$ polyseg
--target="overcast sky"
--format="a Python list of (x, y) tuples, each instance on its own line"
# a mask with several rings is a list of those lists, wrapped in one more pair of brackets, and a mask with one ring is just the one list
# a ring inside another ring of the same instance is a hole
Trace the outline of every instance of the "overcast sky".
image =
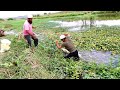
[(7, 18), (19, 16), (23, 16), (29, 14), (44, 14), (46, 12), (52, 12), (50, 13), (61, 12), (59, 11), (0, 11), (0, 18)]

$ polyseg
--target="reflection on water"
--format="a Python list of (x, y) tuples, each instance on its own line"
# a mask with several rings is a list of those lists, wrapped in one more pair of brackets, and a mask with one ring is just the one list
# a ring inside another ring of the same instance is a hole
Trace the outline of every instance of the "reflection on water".
[(112, 52), (106, 52), (98, 51), (92, 50), (94, 51), (79, 51), (80, 57), (84, 60), (88, 62), (94, 62), (98, 64), (104, 64), (108, 65), (111, 64), (116, 66), (118, 63), (120, 59), (120, 55), (116, 55), (112, 56), (111, 53)]
[(109, 26), (119, 26), (120, 24), (120, 20), (97, 20), (93, 21), (87, 20), (84, 21), (82, 20), (78, 21), (69, 22), (63, 21), (48, 21), (51, 22), (58, 23), (59, 25), (55, 27), (59, 27), (68, 28), (69, 31), (76, 31), (88, 29), (92, 26), (100, 27), (104, 25)]

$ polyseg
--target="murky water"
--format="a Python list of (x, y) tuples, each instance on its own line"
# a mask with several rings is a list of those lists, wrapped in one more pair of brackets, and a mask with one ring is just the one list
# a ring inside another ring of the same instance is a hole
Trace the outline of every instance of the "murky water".
[(116, 55), (112, 56), (111, 53), (112, 52), (106, 52), (98, 51), (92, 50), (94, 51), (79, 51), (79, 55), (82, 60), (89, 62), (93, 62), (99, 64), (103, 64), (108, 65), (112, 64), (113, 66), (117, 66), (120, 59), (120, 55)]
[(16, 33), (15, 30), (11, 30), (9, 31), (5, 31), (5, 34), (8, 35), (18, 35), (17, 31)]
[[(11, 30), (9, 31), (5, 31), (5, 34), (8, 35), (13, 35), (18, 36), (18, 32), (14, 31), (16, 30)], [(38, 36), (39, 41), (40, 41), (44, 40), (45, 36), (44, 35), (40, 33), (36, 33), (37, 38)]]
[(68, 28), (69, 31), (79, 31), (89, 29), (91, 25), (98, 27), (100, 27), (104, 25), (109, 26), (120, 26), (120, 20), (98, 20), (90, 22), (92, 21), (88, 20), (83, 21), (82, 20), (78, 21), (69, 22), (63, 21), (50, 21), (48, 22), (58, 23), (59, 25), (55, 27), (59, 27)]

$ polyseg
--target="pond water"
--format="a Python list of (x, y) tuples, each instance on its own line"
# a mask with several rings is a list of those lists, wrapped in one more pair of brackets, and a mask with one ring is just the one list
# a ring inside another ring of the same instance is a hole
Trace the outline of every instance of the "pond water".
[(9, 31), (5, 31), (5, 34), (8, 35), (18, 35), (17, 31), (16, 33), (15, 30), (11, 30)]
[[(5, 34), (8, 35), (13, 35), (18, 36), (18, 32), (14, 31), (16, 30), (11, 30), (9, 31), (5, 31)], [(37, 38), (38, 36), (39, 41), (40, 41), (44, 40), (45, 36), (44, 35), (40, 33), (36, 33)]]
[(93, 50), (94, 51), (79, 51), (79, 56), (80, 56), (82, 60), (89, 62), (93, 62), (99, 64), (111, 65), (110, 64), (113, 66), (117, 66), (120, 59), (120, 55), (111, 55), (111, 52), (105, 52)]
[(79, 31), (88, 29), (92, 26), (91, 25), (93, 26), (100, 27), (104, 25), (105, 26), (120, 26), (120, 20), (97, 20), (93, 21), (87, 20), (82, 21), (84, 20), (80, 20), (78, 21), (74, 21), (70, 22), (64, 21), (48, 21), (51, 22), (56, 23), (60, 25), (56, 26), (57, 27), (68, 28), (69, 31)]

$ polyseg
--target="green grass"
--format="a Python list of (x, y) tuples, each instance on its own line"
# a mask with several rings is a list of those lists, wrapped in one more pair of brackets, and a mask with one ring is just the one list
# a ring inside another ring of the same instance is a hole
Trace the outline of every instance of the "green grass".
[[(1, 38), (6, 38), (12, 41), (10, 51), (3, 53), (0, 57), (0, 61), (2, 64), (9, 63), (7, 64), (11, 63), (14, 65), (8, 66), (10, 65), (1, 65), (0, 63), (0, 78), (3, 79), (19, 79), (28, 78), (39, 79), (37, 78), (44, 79), (64, 79), (62, 78), (69, 79), (81, 79), (81, 74), (83, 79), (101, 79), (99, 78), (106, 79), (119, 79), (120, 77), (119, 72), (120, 74), (120, 66), (114, 68), (110, 66), (101, 65), (97, 65), (94, 63), (89, 63), (82, 61), (74, 62), (76, 61), (71, 60), (67, 60), (63, 58), (63, 55), (61, 51), (57, 49), (57, 48), (54, 41), (59, 40), (59, 35), (65, 33), (67, 33), (71, 35), (73, 39), (73, 41), (78, 50), (90, 50), (92, 49), (106, 51), (111, 51), (113, 55), (114, 54), (120, 54), (120, 27), (116, 27), (108, 28), (110, 27), (97, 28), (93, 28), (90, 30), (83, 32), (69, 32), (65, 29), (61, 28), (55, 28), (53, 27), (57, 24), (53, 23), (47, 21), (52, 20), (54, 20), (51, 18), (43, 18), (39, 19), (34, 19), (33, 24), (33, 25), (38, 27), (34, 30), (34, 32), (43, 34), (45, 36), (44, 40), (39, 42), (38, 50), (37, 48), (34, 53), (31, 53), (29, 49), (27, 47), (26, 49), (26, 44), (23, 39), (19, 40), (18, 41), (17, 37), (8, 35), (8, 36)], [(6, 30), (13, 29), (14, 29), (19, 32), (22, 30), (22, 26), (25, 20), (11, 20), (9, 21), (4, 21), (0, 23), (0, 27)], [(6, 24), (10, 24), (11, 26), (12, 27), (4, 28)], [(13, 64), (14, 62), (17, 63), (17, 66)], [(71, 16), (66, 16), (69, 17)]]
[(54, 20), (70, 21), (87, 20), (89, 20), (92, 16), (94, 20), (109, 20), (107, 19), (111, 20), (120, 19), (120, 12), (116, 12), (112, 11), (114, 12), (110, 11), (96, 11), (92, 12), (82, 11), (65, 11), (61, 12), (58, 13), (52, 14), (42, 16), (34, 17), (36, 18), (43, 19), (50, 18)]

